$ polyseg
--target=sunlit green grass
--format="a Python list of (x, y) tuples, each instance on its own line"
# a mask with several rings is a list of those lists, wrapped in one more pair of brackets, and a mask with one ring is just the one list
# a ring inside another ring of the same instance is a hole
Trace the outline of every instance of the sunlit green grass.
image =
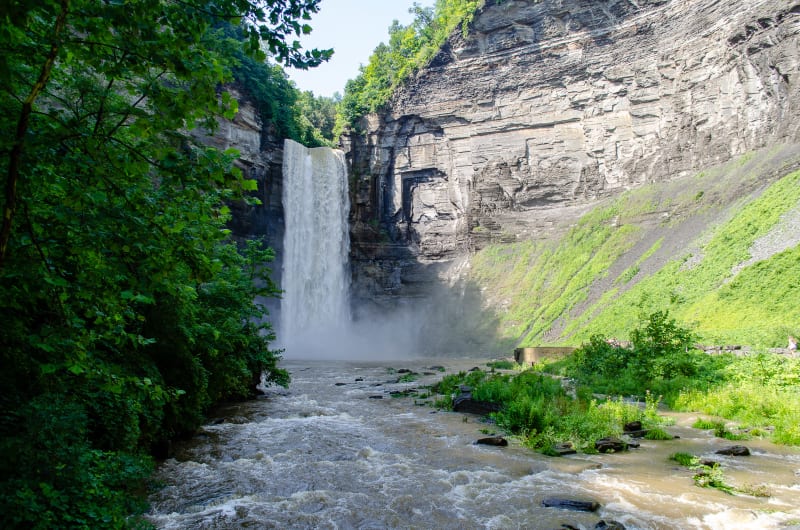
[[(508, 245), (490, 245), (473, 257), (471, 278), (496, 300), (503, 300), (502, 310), (498, 312), (501, 345), (580, 344), (596, 333), (623, 338), (641, 315), (666, 308), (680, 321), (692, 327), (701, 342), (708, 344), (741, 344), (758, 347), (783, 347), (789, 334), (800, 335), (800, 280), (800, 251), (799, 245), (742, 268), (738, 266), (749, 261), (752, 244), (771, 230), (787, 212), (800, 206), (800, 171), (785, 176), (760, 193), (744, 197), (727, 215), (726, 205), (719, 174), (700, 175), (685, 183), (686, 191), (670, 198), (668, 193), (661, 199), (658, 184), (627, 192), (611, 202), (605, 202), (586, 215), (559, 240), (525, 241)], [(664, 222), (670, 224), (703, 212), (712, 211), (728, 221), (709, 229), (691, 255), (688, 240), (685, 254), (673, 256), (651, 273), (643, 273), (644, 264), (663, 246), (663, 237), (629, 261), (631, 265), (609, 280), (609, 287), (591, 306), (586, 304), (591, 288), (608, 275), (609, 269), (645, 235), (639, 217), (669, 208), (682, 213)], [(729, 165), (731, 171), (750, 162), (751, 155)]]

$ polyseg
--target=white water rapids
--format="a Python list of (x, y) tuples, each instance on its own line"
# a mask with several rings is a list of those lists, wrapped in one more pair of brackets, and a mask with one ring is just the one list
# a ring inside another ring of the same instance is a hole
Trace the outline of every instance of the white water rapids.
[[(479, 361), (417, 360), (391, 365), (364, 362), (290, 361), (283, 364), (293, 374), (290, 389), (271, 389), (265, 397), (216, 411), (217, 421), (205, 426), (193, 440), (176, 448), (175, 457), (161, 464), (156, 478), (165, 486), (151, 496), (152, 509), (147, 518), (158, 528), (169, 529), (563, 529), (562, 525), (591, 530), (601, 520), (617, 520), (629, 530), (642, 529), (761, 530), (787, 528), (800, 521), (800, 452), (760, 441), (745, 441), (754, 455), (747, 457), (722, 457), (713, 452), (732, 443), (690, 426), (696, 417), (675, 414), (677, 425), (666, 429), (682, 438), (669, 441), (642, 441), (640, 448), (617, 454), (546, 457), (519, 445), (515, 440), (503, 448), (475, 445), (474, 441), (495, 427), (473, 416), (418, 405), (413, 397), (391, 398), (391, 392), (429, 384), (443, 376), (432, 364), (445, 365), (448, 374), (468, 369)], [(669, 455), (679, 450), (721, 462), (727, 480), (734, 485), (767, 484), (772, 497), (764, 498), (730, 494), (694, 486), (691, 471), (668, 460)], [(542, 499), (553, 496), (592, 500), (602, 505), (597, 513), (583, 513), (542, 507)], [(401, 367), (420, 372), (420, 380), (412, 383), (397, 383)]]

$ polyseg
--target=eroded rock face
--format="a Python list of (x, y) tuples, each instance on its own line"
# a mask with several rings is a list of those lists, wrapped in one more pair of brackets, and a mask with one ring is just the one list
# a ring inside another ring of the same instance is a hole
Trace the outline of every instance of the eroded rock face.
[(261, 201), (260, 205), (249, 206), (242, 202), (230, 205), (233, 211), (231, 228), (235, 236), (251, 239), (264, 239), (267, 244), (276, 249), (282, 247), (283, 231), (282, 176), (283, 140), (276, 138), (269, 125), (264, 126), (256, 108), (245, 95), (231, 85), (225, 88), (238, 102), (238, 111), (233, 120), (218, 119), (218, 129), (211, 134), (200, 130), (193, 131), (196, 137), (205, 144), (224, 150), (231, 148), (238, 150), (240, 155), (235, 164), (247, 177), (258, 180), (258, 190), (254, 195)]
[(430, 66), (398, 92), (386, 112), (364, 121), (364, 135), (353, 135), (346, 146), (353, 169), (355, 225), (352, 238), (356, 296), (417, 296), (420, 286), (446, 274), (441, 267), (490, 242), (546, 237), (568, 224), (600, 198), (649, 182), (680, 177), (763, 146), (800, 139), (800, 1), (744, 0), (533, 0), (488, 2), (476, 16), (466, 37), (455, 34)]
[[(282, 178), (283, 140), (276, 137), (271, 127), (263, 124), (257, 110), (250, 100), (233, 86), (225, 88), (238, 102), (238, 111), (233, 120), (218, 119), (218, 129), (211, 134), (206, 131), (196, 130), (192, 132), (202, 142), (222, 150), (234, 148), (241, 154), (235, 163), (247, 178), (258, 180), (258, 190), (252, 193), (261, 203), (257, 205), (249, 205), (242, 201), (231, 202), (232, 218), (229, 225), (235, 238), (242, 240), (249, 239), (260, 240), (276, 251), (276, 262), (269, 265), (272, 270), (271, 278), (280, 284), (284, 228), (284, 216), (282, 202)], [(273, 315), (277, 312), (280, 302), (276, 299), (262, 300)]]

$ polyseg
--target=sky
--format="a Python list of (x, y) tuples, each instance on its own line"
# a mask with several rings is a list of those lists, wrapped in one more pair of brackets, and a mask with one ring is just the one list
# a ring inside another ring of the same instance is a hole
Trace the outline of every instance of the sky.
[[(334, 49), (334, 55), (328, 62), (306, 71), (286, 68), (286, 72), (300, 90), (304, 91), (311, 90), (315, 95), (331, 97), (336, 91), (343, 95), (346, 82), (358, 75), (359, 66), (367, 63), (372, 51), (382, 42), (388, 42), (388, 29), (394, 19), (405, 25), (409, 24), (414, 18), (408, 12), (415, 0), (320, 0), (320, 11), (312, 16), (312, 20), (308, 23), (313, 29), (311, 34), (302, 37), (301, 42), (304, 48)], [(434, 0), (416, 0), (416, 2), (426, 7), (434, 5)]]

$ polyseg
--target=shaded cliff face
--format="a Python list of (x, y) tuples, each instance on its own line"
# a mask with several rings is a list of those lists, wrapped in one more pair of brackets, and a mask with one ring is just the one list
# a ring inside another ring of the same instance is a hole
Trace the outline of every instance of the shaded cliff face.
[(354, 135), (346, 146), (353, 169), (353, 254), (355, 295), (379, 301), (383, 297), (423, 297), (434, 283), (453, 274), (447, 267), (488, 243), (547, 238), (562, 231), (599, 200), (645, 183), (681, 178), (765, 146), (800, 140), (800, 1), (749, 0), (546, 0), (487, 2), (475, 18), (466, 37), (454, 35), (430, 66), (397, 93), (385, 113), (364, 121), (365, 135)]
[[(246, 177), (258, 180), (258, 190), (252, 194), (261, 202), (256, 205), (248, 205), (243, 200), (230, 204), (232, 216), (229, 226), (236, 240), (260, 240), (276, 251), (276, 261), (268, 265), (272, 270), (271, 278), (280, 285), (284, 230), (284, 215), (282, 201), (282, 178), (283, 140), (276, 138), (269, 126), (265, 127), (253, 103), (233, 86), (225, 89), (238, 101), (238, 112), (233, 120), (218, 120), (218, 129), (210, 135), (201, 131), (194, 131), (199, 140), (221, 150), (235, 148), (241, 153), (236, 163)], [(272, 314), (276, 314), (279, 308), (279, 299), (263, 300)]]

